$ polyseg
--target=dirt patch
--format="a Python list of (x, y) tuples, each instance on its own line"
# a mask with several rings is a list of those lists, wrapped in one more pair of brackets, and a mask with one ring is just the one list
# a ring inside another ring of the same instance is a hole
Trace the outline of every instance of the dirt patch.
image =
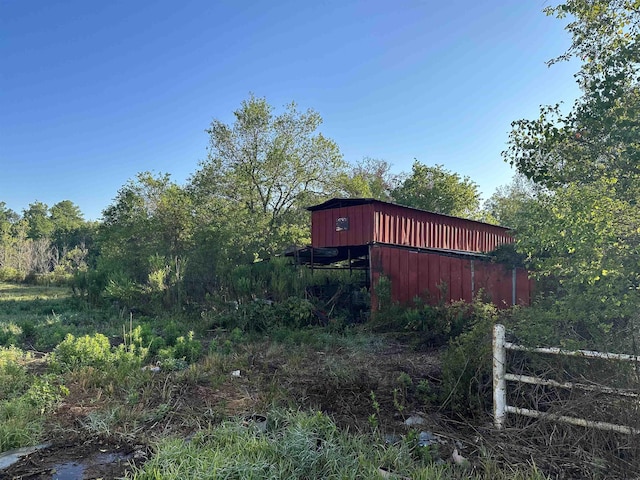
[(375, 413), (380, 423), (393, 424), (401, 422), (413, 412), (432, 409), (425, 395), (419, 395), (417, 386), (423, 381), (434, 384), (440, 375), (440, 352), (434, 350), (427, 352), (417, 352), (394, 345), (378, 352), (334, 352), (327, 354), (320, 352), (310, 352), (299, 362), (286, 357), (268, 357), (259, 359), (254, 364), (254, 373), (260, 374), (263, 392), (276, 390), (284, 401), (294, 398), (299, 406), (319, 410), (331, 416), (340, 426), (358, 430), (368, 429), (370, 416)]

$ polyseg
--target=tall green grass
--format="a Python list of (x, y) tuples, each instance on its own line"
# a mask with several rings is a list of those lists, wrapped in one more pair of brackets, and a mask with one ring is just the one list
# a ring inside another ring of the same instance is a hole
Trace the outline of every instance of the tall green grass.
[[(471, 475), (469, 471), (454, 465), (437, 465), (420, 453), (414, 439), (406, 440), (394, 445), (387, 444), (376, 436), (357, 434), (341, 431), (329, 417), (320, 413), (290, 412), (280, 410), (270, 412), (265, 432), (243, 419), (224, 422), (217, 427), (201, 431), (190, 441), (179, 439), (165, 439), (158, 444), (156, 455), (128, 476), (135, 480), (176, 479), (351, 479), (410, 478), (414, 479), (487, 478), (481, 474)], [(514, 478), (540, 480), (544, 477), (533, 468), (527, 472), (510, 471), (508, 476), (495, 476), (497, 471), (492, 471), (492, 478)]]
[(39, 442), (42, 432), (45, 415), (51, 411), (62, 397), (68, 393), (58, 377), (52, 375), (34, 376), (28, 373), (25, 365), (30, 359), (29, 355), (14, 347), (5, 348), (0, 347), (0, 453), (15, 448), (33, 445)]

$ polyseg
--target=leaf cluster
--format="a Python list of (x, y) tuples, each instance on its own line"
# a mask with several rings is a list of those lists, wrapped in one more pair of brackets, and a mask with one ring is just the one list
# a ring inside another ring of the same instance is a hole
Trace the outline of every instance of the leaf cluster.
[(559, 5), (547, 8), (547, 14), (570, 19), (567, 29), (574, 40), (567, 52), (549, 63), (576, 57), (583, 62), (576, 77), (583, 93), (566, 113), (558, 105), (541, 107), (539, 118), (514, 121), (504, 158), (522, 174), (540, 186), (535, 195), (535, 201), (524, 203), (516, 227), (517, 249), (534, 269), (545, 297), (572, 304), (587, 315), (596, 311), (603, 321), (631, 317), (640, 303), (640, 284), (638, 271), (640, 179), (640, 5), (634, 0), (569, 0)]

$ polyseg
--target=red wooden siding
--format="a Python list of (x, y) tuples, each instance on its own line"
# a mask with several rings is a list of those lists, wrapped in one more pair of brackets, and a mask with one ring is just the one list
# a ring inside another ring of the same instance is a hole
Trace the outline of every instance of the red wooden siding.
[[(373, 204), (364, 204), (361, 205), (313, 211), (312, 216), (312, 245), (317, 248), (322, 247), (332, 247), (358, 245), (365, 245), (371, 242), (373, 238)], [(336, 223), (339, 218), (349, 218), (349, 229), (340, 231), (336, 231)]]
[(488, 252), (493, 250), (501, 244), (512, 243), (513, 239), (505, 228), (484, 223), (427, 212), (382, 202), (373, 203), (375, 210), (374, 215), (373, 242), (400, 245), (421, 248), (431, 248), (475, 252)]
[[(469, 302), (482, 289), (487, 299), (502, 308), (513, 305), (513, 271), (502, 265), (470, 257), (444, 255), (432, 252), (419, 251), (409, 248), (401, 248), (383, 245), (374, 245), (370, 247), (372, 284), (374, 288), (382, 273), (391, 280), (393, 300), (406, 304), (411, 302), (415, 297), (420, 297), (433, 304), (441, 300), (443, 292), (447, 295), (443, 300), (447, 302), (462, 300)], [(516, 304), (529, 305), (531, 300), (532, 283), (525, 269), (517, 269), (515, 279)], [(375, 308), (375, 291), (372, 295), (372, 307)], [(438, 287), (446, 285), (444, 289)]]
[[(362, 200), (362, 203), (343, 206), (336, 199), (334, 208), (312, 207), (312, 245), (317, 248), (362, 245), (376, 243), (399, 245), (420, 248), (427, 248), (477, 252), (488, 252), (505, 243), (512, 243), (513, 239), (506, 228), (475, 221), (438, 214), (374, 200)], [(336, 223), (339, 218), (348, 218), (349, 226), (347, 230), (336, 231)]]

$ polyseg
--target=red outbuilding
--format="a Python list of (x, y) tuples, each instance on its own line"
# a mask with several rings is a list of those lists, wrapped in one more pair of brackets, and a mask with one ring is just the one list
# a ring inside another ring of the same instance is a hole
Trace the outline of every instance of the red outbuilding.
[(312, 246), (290, 253), (313, 268), (339, 264), (352, 270), (365, 270), (372, 295), (372, 307), (375, 308), (375, 286), (382, 275), (391, 280), (393, 300), (408, 303), (418, 296), (429, 302), (465, 300), (469, 303), (481, 289), (487, 298), (499, 307), (514, 305), (528, 305), (531, 299), (532, 283), (525, 269), (508, 267), (494, 262), (488, 254), (500, 245), (513, 243), (514, 239), (507, 228), (476, 221), (444, 215), (368, 198), (348, 199), (335, 198), (307, 209), (312, 213)]

